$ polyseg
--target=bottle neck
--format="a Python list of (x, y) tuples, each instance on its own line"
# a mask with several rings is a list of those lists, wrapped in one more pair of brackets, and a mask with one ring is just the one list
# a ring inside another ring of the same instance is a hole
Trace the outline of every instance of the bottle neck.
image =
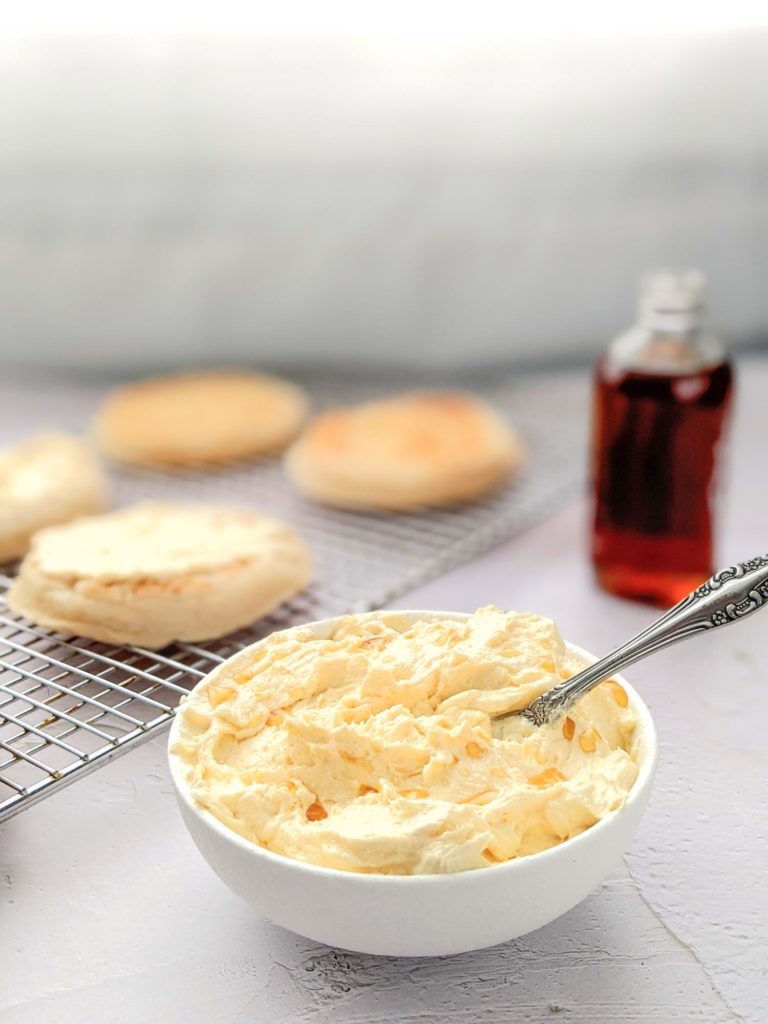
[(637, 326), (654, 333), (692, 337), (702, 330), (705, 321), (703, 309), (699, 308), (679, 310), (666, 310), (640, 307)]
[(699, 322), (671, 318), (666, 313), (663, 318), (655, 317), (651, 320), (643, 317), (636, 326), (615, 340), (609, 347), (607, 354), (608, 365), (615, 371), (628, 370), (653, 374), (678, 375), (694, 373), (723, 361), (724, 353), (720, 342)]

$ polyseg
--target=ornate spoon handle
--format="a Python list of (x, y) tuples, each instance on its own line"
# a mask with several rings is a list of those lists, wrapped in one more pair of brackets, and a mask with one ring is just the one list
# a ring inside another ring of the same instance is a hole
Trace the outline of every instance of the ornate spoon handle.
[(525, 710), (495, 716), (503, 719), (513, 714), (521, 714), (537, 726), (550, 722), (565, 713), (573, 703), (611, 675), (657, 651), (695, 635), (739, 620), (768, 602), (768, 556), (760, 556), (718, 572), (644, 630), (608, 655), (537, 698)]

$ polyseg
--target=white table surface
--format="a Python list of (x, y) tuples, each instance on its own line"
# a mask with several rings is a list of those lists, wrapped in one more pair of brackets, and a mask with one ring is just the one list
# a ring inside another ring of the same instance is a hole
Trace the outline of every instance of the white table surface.
[[(5, 1024), (89, 1024), (95, 1022), (186, 1024), (355, 1024), (532, 1021), (604, 1022), (745, 1021), (764, 1024), (768, 1017), (768, 885), (768, 670), (765, 641), (768, 617), (757, 616), (724, 632), (673, 649), (629, 671), (654, 712), (662, 741), (660, 765), (651, 804), (628, 856), (598, 890), (558, 921), (530, 935), (493, 949), (451, 958), (408, 960), (364, 956), (327, 948), (260, 920), (214, 876), (190, 843), (174, 803), (161, 736), (0, 826), (0, 1023)], [(401, 600), (400, 606), (470, 610), (487, 603), (552, 615), (568, 638), (600, 653), (650, 620), (651, 610), (607, 597), (593, 586), (585, 554), (583, 504), (575, 502), (527, 533)], [(724, 563), (768, 550), (764, 395), (768, 386), (768, 368), (753, 362), (743, 365), (721, 559)]]

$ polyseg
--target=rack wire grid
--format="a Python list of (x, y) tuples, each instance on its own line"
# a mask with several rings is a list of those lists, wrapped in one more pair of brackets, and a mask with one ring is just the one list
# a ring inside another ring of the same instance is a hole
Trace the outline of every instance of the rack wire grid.
[[(383, 607), (411, 589), (473, 557), (550, 513), (565, 496), (579, 486), (583, 470), (584, 389), (561, 377), (559, 384), (487, 384), (477, 388), (507, 413), (524, 437), (530, 453), (528, 465), (505, 489), (489, 497), (450, 508), (406, 514), (359, 513), (331, 509), (307, 501), (287, 484), (277, 459), (205, 471), (161, 472), (122, 468), (110, 470), (116, 506), (147, 498), (240, 503), (292, 522), (309, 542), (316, 560), (315, 580), (307, 590), (256, 624), (219, 640), (202, 644), (178, 643), (159, 651), (109, 645), (84, 638), (49, 632), (11, 614), (4, 597), (12, 579), (13, 567), (0, 574), (0, 820), (5, 819), (141, 743), (170, 723), (181, 697), (221, 661), (274, 630), (328, 616)], [(81, 431), (87, 415), (101, 395), (81, 390), (47, 396), (48, 424), (53, 414), (58, 426)], [(356, 402), (385, 389), (317, 381), (310, 387), (316, 407)], [(15, 392), (18, 407), (31, 407)]]

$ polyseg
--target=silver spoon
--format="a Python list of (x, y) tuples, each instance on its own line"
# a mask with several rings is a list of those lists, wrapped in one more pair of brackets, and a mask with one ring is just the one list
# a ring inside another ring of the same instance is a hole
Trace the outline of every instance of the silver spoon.
[(564, 714), (578, 699), (615, 673), (657, 651), (699, 633), (737, 621), (768, 602), (768, 556), (760, 556), (718, 572), (641, 632), (609, 654), (535, 699), (524, 709), (491, 715), (495, 721), (521, 715), (537, 726), (552, 722)]

